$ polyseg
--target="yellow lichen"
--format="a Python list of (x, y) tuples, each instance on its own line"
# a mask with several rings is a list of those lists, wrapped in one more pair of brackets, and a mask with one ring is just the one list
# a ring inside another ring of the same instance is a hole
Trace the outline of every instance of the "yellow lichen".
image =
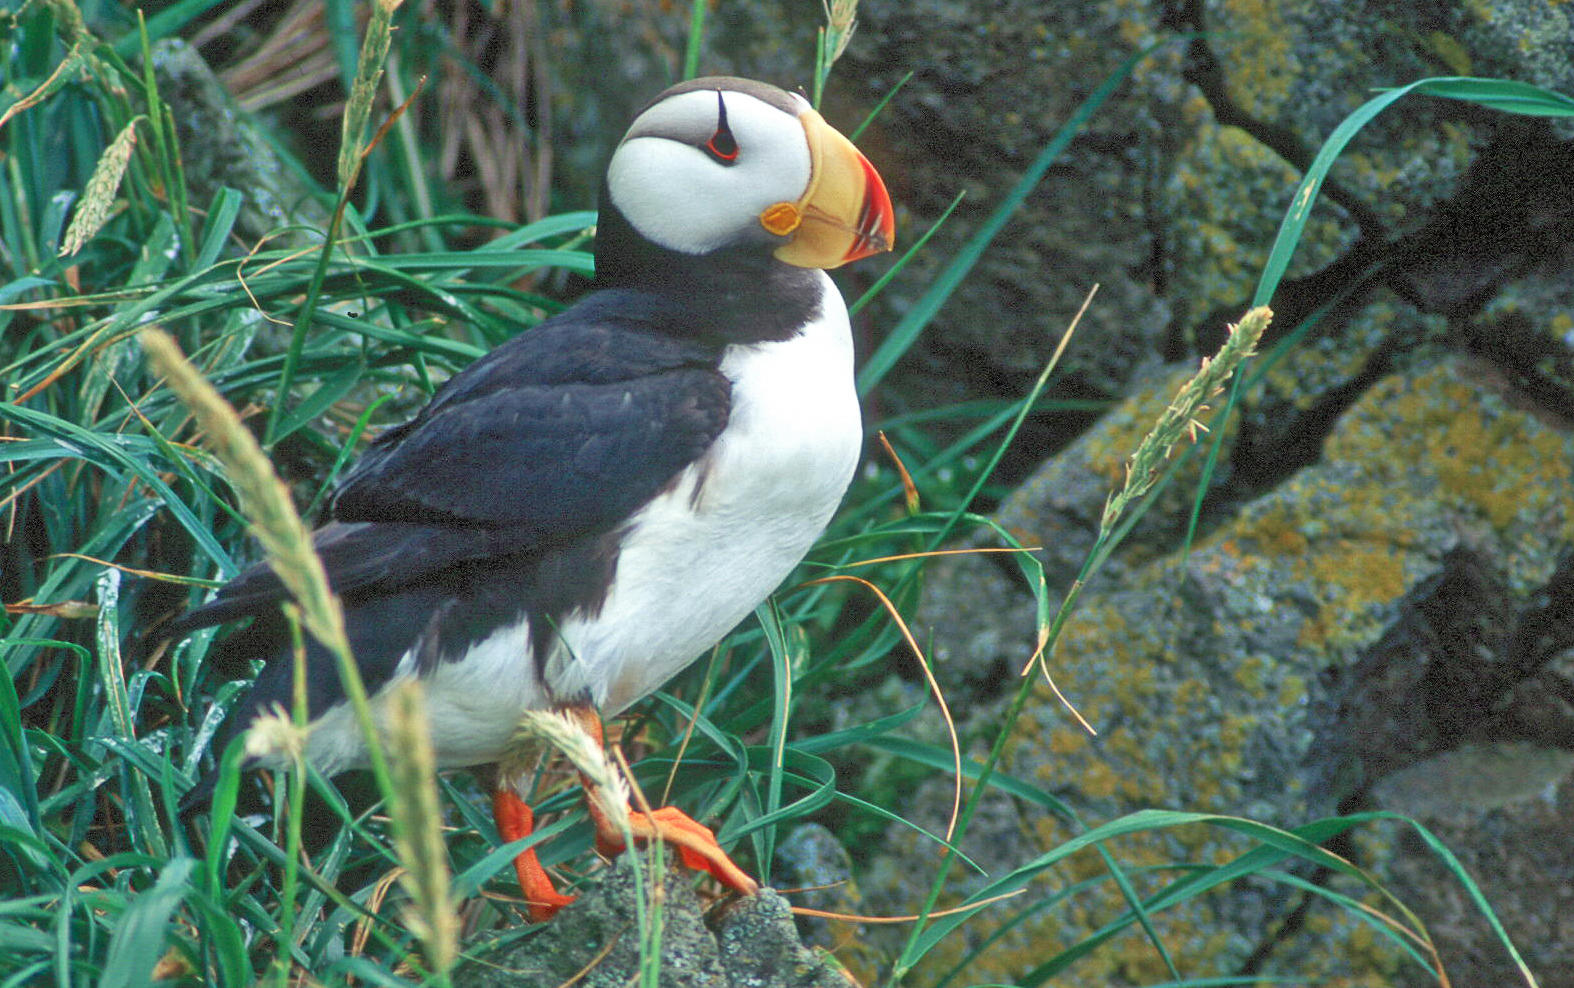
[(1249, 112), (1261, 118), (1272, 118), (1288, 99), (1295, 68), (1291, 47), (1293, 34), (1283, 17), (1283, 5), (1272, 0), (1228, 0), (1223, 5), (1223, 16), (1219, 21), (1221, 36), (1217, 43), (1232, 48), (1241, 55), (1231, 58), (1230, 85), (1232, 98)]
[[(1069, 726), (1046, 691), (1020, 724), (1027, 743), (1008, 753), (1006, 769), (1050, 787), (1076, 786), (1093, 819), (1144, 805), (1241, 813), (1250, 745), (1271, 710), (1305, 702), (1311, 668), (1374, 642), (1432, 561), (1417, 549), (1435, 543), (1436, 530), (1518, 541), (1574, 537), (1574, 440), (1508, 404), (1457, 363), (1379, 382), (1349, 410), (1324, 445), (1323, 457), (1192, 550), (1189, 574), (1223, 596), (1225, 605), (1178, 637), (1164, 609), (1179, 606), (1172, 567), (1140, 567), (1115, 595), (1089, 597), (1058, 644), (1054, 659), (1057, 679), (1102, 733), (1095, 740)], [(1024, 922), (966, 972), (971, 980), (1014, 980), (1052, 954), (1046, 943), (1071, 942), (1122, 914), (1127, 907), (1098, 854), (1084, 851), (1065, 859), (1038, 893), (1084, 880), (1094, 887)], [(1201, 825), (1125, 836), (1106, 845), (1143, 894), (1161, 887), (1177, 864), (1227, 863), (1251, 845), (1243, 836)], [(1307, 932), (1327, 947), (1304, 972), (1326, 983), (1381, 985), (1397, 961), (1390, 944), (1339, 910), (1319, 907), (1307, 915)], [(1204, 897), (1155, 916), (1161, 936), (1182, 963), (1228, 952), (1218, 920)], [(1078, 983), (1143, 983), (1168, 977), (1144, 937), (1123, 937), (1078, 964)], [(1105, 470), (1121, 465), (1152, 420), (1133, 402), (1107, 420), (1105, 434), (1084, 453)], [(1277, 634), (1301, 636), (1298, 654), (1247, 653), (1238, 643), (1257, 617)], [(1218, 676), (1188, 675), (1174, 653), (1211, 635), (1219, 645)], [(1069, 838), (1071, 830), (1047, 815), (1024, 822), (1024, 829), (1046, 849)], [(1161, 381), (1153, 390), (1155, 407), (1174, 386)], [(1151, 603), (1134, 603), (1143, 589), (1153, 592)], [(1384, 837), (1360, 832), (1362, 842)]]

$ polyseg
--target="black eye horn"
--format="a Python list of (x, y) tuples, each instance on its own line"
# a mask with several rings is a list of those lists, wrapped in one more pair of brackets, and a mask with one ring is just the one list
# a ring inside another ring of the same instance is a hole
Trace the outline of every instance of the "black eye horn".
[(716, 131), (702, 147), (711, 157), (721, 163), (730, 165), (736, 161), (738, 154), (738, 146), (728, 125), (726, 109), (722, 91), (717, 90), (718, 106), (718, 118)]

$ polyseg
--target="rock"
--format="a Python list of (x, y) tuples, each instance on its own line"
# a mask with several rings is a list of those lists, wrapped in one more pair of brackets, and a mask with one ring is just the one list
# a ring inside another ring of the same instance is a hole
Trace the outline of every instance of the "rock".
[[(1178, 49), (1150, 61), (1090, 121), (992, 243), (877, 398), (886, 411), (933, 407), (970, 397), (1019, 397), (1038, 375), (1090, 288), (1101, 285), (1097, 300), (1061, 365), (1054, 394), (1069, 398), (1120, 394), (1133, 375), (1154, 364), (1172, 312), (1158, 285), (1154, 181), (1171, 170), (1167, 134), (1175, 131), (1187, 95), (1177, 81)], [(1006, 0), (981, 7), (942, 0), (917, 0), (901, 4), (863, 4), (858, 34), (835, 73), (832, 96), (854, 106), (874, 106), (911, 70), (912, 74), (862, 139), (892, 183), (893, 196), (906, 212), (898, 233), (909, 242), (935, 223), (959, 192), (967, 195), (954, 215), (877, 300), (875, 326), (890, 327), (914, 305), (1095, 87), (1135, 49), (1158, 36), (1142, 15), (1116, 4), (1045, 4), (1027, 0)], [(1065, 439), (1066, 418), (1059, 416), (1055, 433), (1028, 432), (1021, 455), (1040, 458)]]
[[(321, 242), (311, 239), (328, 226), (329, 214), (319, 200), (323, 191), (302, 180), (287, 168), (257, 125), (235, 107), (234, 100), (200, 55), (183, 41), (169, 38), (153, 46), (153, 61), (160, 95), (171, 107), (178, 134), (181, 158), (192, 206), (206, 209), (215, 193), (223, 186), (239, 191), (246, 197), (236, 221), (235, 233), (249, 244), (269, 235), (273, 246), (300, 246)], [(301, 225), (306, 230), (290, 230)]]
[[(1574, 818), (1574, 751), (1522, 742), (1473, 744), (1433, 755), (1380, 781), (1373, 791), (1376, 806), (1413, 816), (1453, 852), (1510, 929), (1528, 967), (1545, 986), (1574, 985), (1574, 859), (1568, 852), (1569, 820)], [(1453, 873), (1412, 828), (1401, 827), (1387, 844), (1384, 870), (1401, 902), (1426, 904), (1423, 914), (1455, 985), (1507, 985), (1517, 980), (1508, 958)]]
[(740, 899), (727, 908), (718, 925), (717, 942), (727, 985), (742, 988), (856, 988), (856, 983), (836, 966), (825, 953), (809, 950), (799, 942), (788, 903), (780, 896), (766, 890), (756, 896)]
[[(1101, 735), (1088, 739), (1042, 687), (1027, 708), (1002, 768), (1070, 802), (1093, 823), (1152, 805), (1240, 815), (1288, 828), (1334, 814), (1393, 805), (1428, 815), (1453, 800), (1446, 819), (1464, 857), (1505, 876), (1538, 869), (1548, 878), (1519, 892), (1508, 879), (1493, 880), (1493, 906), (1518, 945), (1551, 971), (1574, 963), (1545, 906), (1552, 887), (1574, 870), (1574, 848), (1546, 840), (1547, 828), (1573, 786), (1574, 694), (1574, 431), (1528, 407), (1479, 361), (1446, 359), (1387, 376), (1356, 400), (1331, 429), (1320, 460), (1236, 511), (1184, 555), (1139, 544), (1119, 572), (1084, 596), (1053, 656), (1056, 679)], [(1362, 923), (1286, 888), (1252, 884), (1188, 903), (1155, 918), (1169, 948), (1211, 972), (1425, 980), (1419, 971), (1400, 971)], [(1416, 841), (1374, 824), (1360, 828), (1344, 848), (1381, 880), (1410, 890), (1404, 901), (1432, 928), (1446, 965), (1481, 974), (1456, 983), (1509, 984), (1513, 970), (1474, 906)], [(1073, 908), (1032, 917), (1009, 932), (967, 971), (973, 979), (1011, 981), (1119, 913), (1123, 903), (1096, 856), (1070, 858), (1038, 891), (1042, 896), (1080, 880), (1096, 883)], [(1020, 865), (1077, 831), (1021, 802), (1000, 798), (963, 841), (998, 876), (1000, 851)], [(930, 845), (893, 827), (888, 858), (870, 865), (861, 879), (872, 908), (910, 912), (928, 890)], [(1228, 860), (1248, 846), (1230, 831), (1200, 827), (1128, 837), (1111, 848), (1125, 865)], [(1077, 970), (1092, 984), (1136, 984), (1165, 975), (1150, 945), (1130, 936), (1085, 960)], [(1491, 787), (1472, 783), (1467, 753), (1484, 745), (1524, 767), (1521, 778)], [(1020, 592), (1010, 610), (952, 610), (957, 624), (984, 628), (1031, 613)], [(952, 581), (972, 587), (975, 561), (935, 567), (929, 582), (940, 610)], [(942, 826), (950, 795), (930, 790), (915, 801), (922, 826)], [(947, 970), (981, 934), (968, 931), (936, 950), (935, 970)], [(1121, 410), (1083, 437), (1091, 447), (1125, 432)], [(1443, 794), (1416, 797), (1415, 773), (1456, 780)], [(1003, 700), (974, 708), (970, 726), (999, 723)], [(986, 879), (958, 873), (955, 896), (980, 888)], [(1318, 934), (1277, 941), (1276, 929), (1286, 923)], [(987, 640), (952, 626), (945, 634), (974, 642)], [(1050, 529), (1063, 522), (1051, 511), (1039, 524)], [(1021, 646), (1006, 661), (1018, 665), (1029, 649)]]
[[(1099, 822), (1148, 805), (1239, 814), (1290, 827), (1329, 814), (1406, 805), (1464, 858), (1535, 971), (1569, 970), (1555, 908), (1571, 854), (1547, 830), (1571, 783), (1557, 768), (1573, 744), (1570, 422), (1574, 422), (1573, 207), (1553, 190), (1574, 175), (1572, 128), (1414, 97), (1376, 119), (1335, 167), (1274, 305), (1278, 316), (1269, 346), (1297, 333), (1229, 423), (1188, 555), (1182, 553), (1200, 473), (1193, 457), (1090, 586), (1056, 653), (1056, 679), (1102, 734), (1089, 741), (1042, 690), (1030, 706), (1005, 766)], [(866, 7), (861, 40), (837, 72), (856, 98), (917, 69), (872, 135), (919, 230), (965, 185), (973, 202), (997, 201), (1033, 150), (1103, 72), (1168, 29), (1206, 33), (1183, 49), (1154, 53), (1079, 139), (889, 381), (876, 410), (1018, 393), (1054, 340), (1026, 334), (1067, 316), (1066, 281), (1117, 282), (1095, 331), (1076, 340), (1059, 395), (1115, 395), (1098, 421), (1046, 417), (1024, 434), (998, 477), (1017, 484), (994, 518), (1040, 555), (1057, 595), (1081, 566), (1123, 462), (1177, 383), (1244, 309), (1303, 167), (1337, 123), (1380, 88), (1434, 75), (1475, 74), (1574, 89), (1568, 45), (1517, 57), (1533, 37), (1570, 32), (1570, 12), (1535, 0), (1511, 0), (1442, 11), (1374, 3), (1217, 3), (1100, 6), (996, 16), (943, 3)], [(1257, 884), (1189, 903), (1158, 920), (1167, 946), (1214, 972), (1349, 977), (1382, 984), (1424, 981), (1366, 928), (1286, 888)], [(920, 624), (967, 744), (991, 737), (1034, 638), (1035, 607), (1008, 563), (966, 556), (930, 566)], [(1426, 920), (1457, 983), (1500, 984), (1518, 980), (1473, 903), (1404, 826), (1371, 824), (1340, 844)], [(1028, 895), (1044, 897), (1085, 879), (1097, 889), (1009, 928), (964, 975), (1011, 982), (1116, 914), (1120, 901), (1093, 855), (1079, 855)], [(992, 797), (964, 848), (997, 874), (1063, 841), (1075, 831), (1027, 801)], [(933, 844), (897, 826), (859, 873), (870, 912), (911, 912), (932, 882)], [(1116, 858), (1137, 864), (1223, 860), (1243, 846), (1227, 833), (1199, 827), (1115, 844)], [(1169, 978), (1151, 947), (1129, 935), (1079, 963), (1076, 983), (1127, 985)], [(890, 326), (978, 224), (977, 204), (893, 284), (875, 323)], [(918, 972), (945, 972), (1014, 914), (1003, 905), (943, 943)], [(1524, 763), (1500, 790), (1472, 784), (1455, 755), (1493, 750)], [(936, 780), (902, 804), (917, 824), (943, 828), (951, 789)], [(1417, 803), (1411, 775), (1453, 785)], [(986, 882), (959, 870), (946, 905)], [(869, 936), (894, 951), (903, 937), (874, 927)], [(933, 717), (908, 730), (934, 741)], [(1434, 815), (1453, 793), (1455, 813)]]
[[(709, 919), (694, 889), (693, 873), (669, 869), (659, 889), (659, 904), (648, 897), (641, 908), (640, 895), (652, 892), (648, 872), (642, 885), (636, 881), (634, 856), (624, 855), (598, 882), (582, 890), (578, 899), (532, 936), (492, 951), (471, 949), (479, 955), (456, 974), (453, 982), (461, 988), (551, 988), (571, 982), (589, 988), (617, 988), (641, 981), (641, 972), (655, 966), (661, 988), (849, 988), (853, 983), (826, 957), (801, 944), (787, 902), (770, 889), (721, 906)], [(648, 940), (642, 939), (641, 930), (651, 930)], [(650, 922), (659, 914), (659, 928)]]
[[(795, 897), (798, 904), (823, 911), (853, 914), (858, 912), (859, 896), (853, 880), (853, 864), (847, 851), (828, 828), (818, 823), (807, 823), (794, 828), (776, 850), (777, 870), (774, 877), (777, 883), (793, 888), (812, 889)], [(828, 950), (836, 948), (847, 939), (843, 934), (850, 929), (847, 924), (807, 916), (801, 923), (805, 942)]]
[[(1526, 39), (1570, 31), (1570, 13), (1537, 0), (1509, 0), (1443, 11), (1381, 3), (1089, 5), (996, 4), (985, 10), (938, 0), (864, 5), (859, 36), (837, 69), (837, 98), (871, 105), (909, 69), (915, 72), (865, 138), (910, 216), (898, 232), (925, 230), (961, 188), (969, 193), (961, 210), (870, 310), (874, 326), (891, 326), (916, 300), (1086, 94), (1127, 56), (1185, 30), (1200, 36), (1152, 51), (1070, 146), (876, 396), (877, 414), (933, 406), (964, 398), (1018, 398), (1042, 366), (1089, 285), (1103, 286), (1049, 393), (1061, 398), (1122, 398), (1151, 378), (1155, 362), (1213, 352), (1227, 320), (1243, 312), (1302, 171), (1338, 123), (1380, 88), (1435, 75), (1476, 74), (1528, 81), (1568, 92), (1574, 77), (1566, 44), (1524, 59)], [(1355, 141), (1330, 176), (1274, 304), (1279, 316), (1270, 344), (1292, 331), (1306, 334), (1271, 378), (1279, 387), (1241, 424), (1246, 436), (1226, 471), (1219, 499), (1252, 498), (1314, 458), (1327, 427), (1354, 398), (1410, 355), (1440, 340), (1535, 381), (1550, 406), (1574, 411), (1574, 365), (1554, 326), (1502, 326), (1505, 314), (1569, 310), (1574, 211), (1557, 191), (1574, 173), (1573, 127), (1490, 113), (1447, 99), (1411, 98), (1376, 119)], [(1088, 424), (1087, 414), (1036, 415), (1000, 469), (1006, 483), (1023, 477)]]

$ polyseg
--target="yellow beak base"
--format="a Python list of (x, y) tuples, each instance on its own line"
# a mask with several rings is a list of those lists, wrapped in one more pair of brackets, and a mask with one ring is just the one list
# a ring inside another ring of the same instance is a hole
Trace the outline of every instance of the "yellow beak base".
[[(894, 242), (894, 213), (883, 181), (868, 161), (847, 138), (826, 123), (818, 113), (808, 109), (799, 115), (807, 136), (811, 159), (810, 185), (797, 203), (777, 203), (760, 215), (761, 224), (773, 233), (788, 232), (789, 241), (776, 249), (775, 257), (794, 266), (828, 269), (890, 249)], [(796, 206), (796, 225), (787, 226), (788, 206)]]

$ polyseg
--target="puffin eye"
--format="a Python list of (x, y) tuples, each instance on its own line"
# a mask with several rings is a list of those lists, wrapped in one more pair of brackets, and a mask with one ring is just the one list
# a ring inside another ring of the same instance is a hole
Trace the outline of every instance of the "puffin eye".
[(737, 144), (727, 122), (726, 108), (721, 91), (717, 90), (718, 116), (716, 131), (700, 149), (721, 164), (728, 165), (735, 163), (739, 152)]

